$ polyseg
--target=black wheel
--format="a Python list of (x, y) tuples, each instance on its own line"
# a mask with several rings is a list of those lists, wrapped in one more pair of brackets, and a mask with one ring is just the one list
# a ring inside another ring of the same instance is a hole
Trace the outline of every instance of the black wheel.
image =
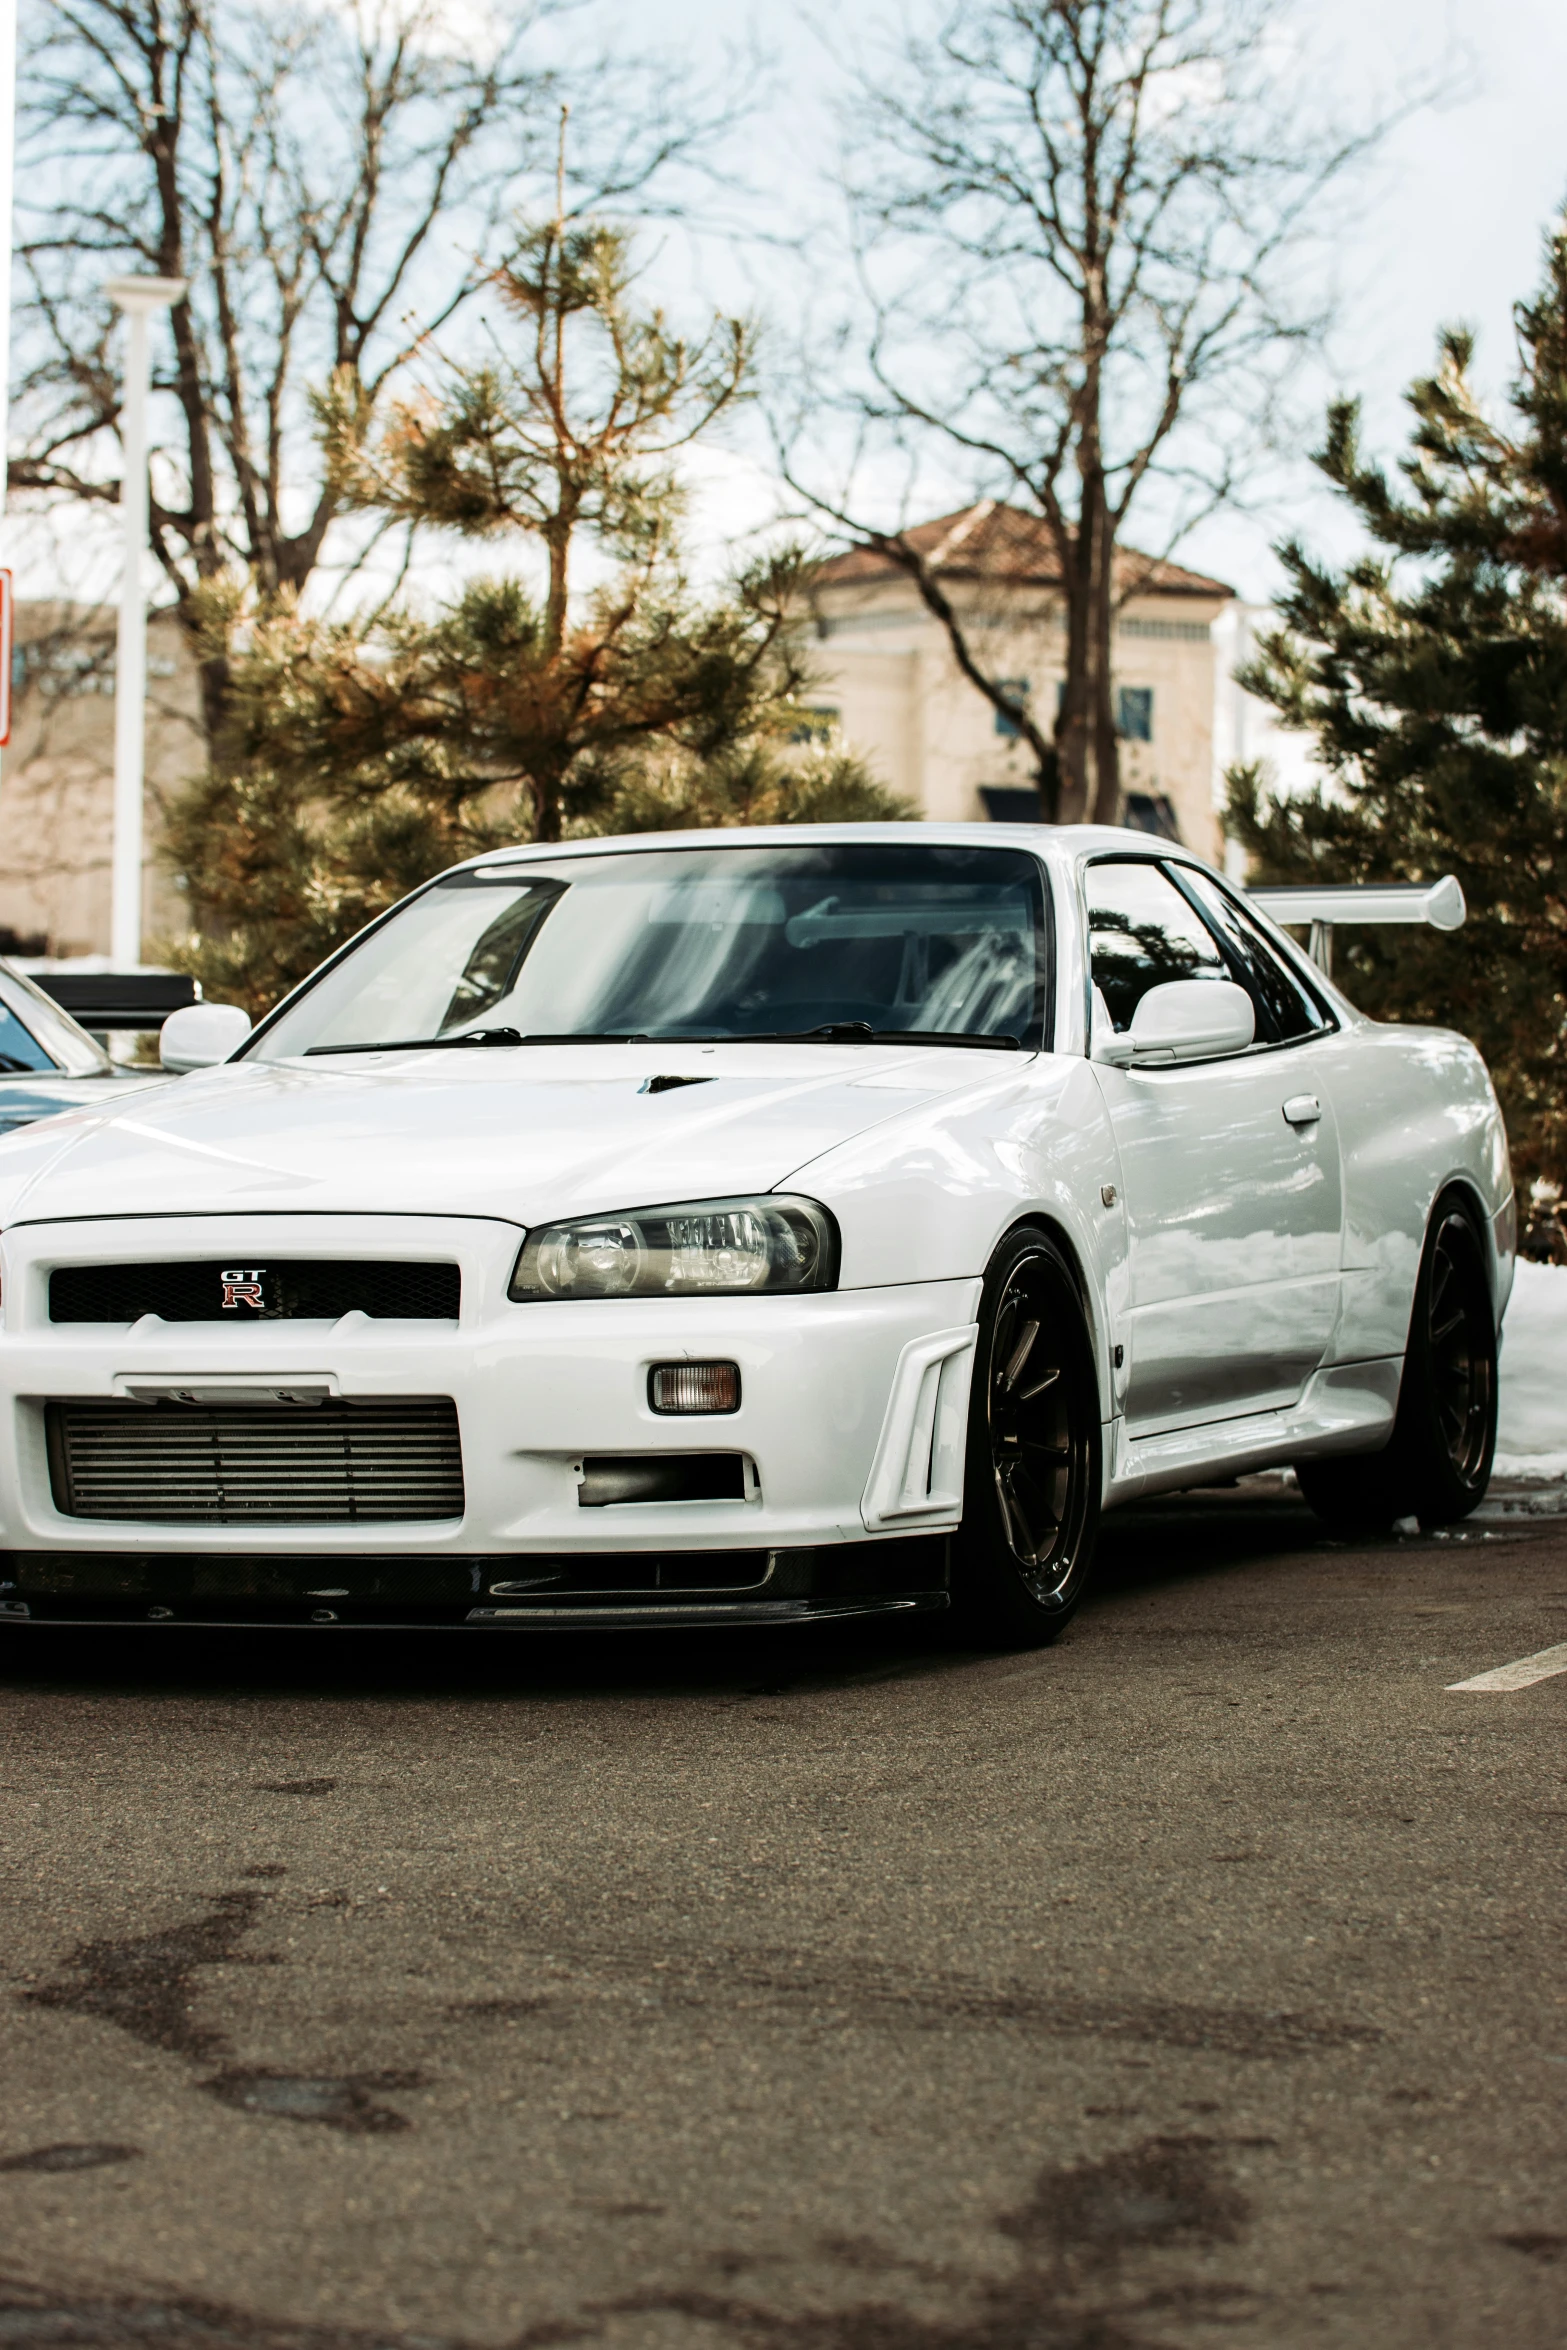
[(1301, 1492), (1318, 1515), (1335, 1525), (1376, 1530), (1407, 1514), (1431, 1525), (1451, 1522), (1470, 1513), (1486, 1492), (1495, 1447), (1498, 1397), (1496, 1331), (1485, 1255), (1472, 1219), (1455, 1201), (1445, 1201), (1433, 1216), (1418, 1276), (1394, 1433), (1379, 1453), (1297, 1463)]
[(1099, 1515), (1101, 1459), (1099, 1398), (1089, 1338), (1073, 1274), (1057, 1245), (1042, 1231), (1025, 1229), (1009, 1236), (992, 1259), (983, 1290), (970, 1408), (963, 1525), (954, 1546), (954, 1604), (960, 1626), (973, 1636), (1017, 1646), (1045, 1644), (1059, 1635), (1079, 1603), (1091, 1569)]

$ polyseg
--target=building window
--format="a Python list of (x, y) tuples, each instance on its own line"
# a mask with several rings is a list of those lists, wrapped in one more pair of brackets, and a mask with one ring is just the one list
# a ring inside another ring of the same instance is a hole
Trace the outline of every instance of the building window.
[(1151, 688), (1122, 686), (1117, 691), (1117, 732), (1123, 740), (1151, 743), (1153, 730), (1153, 692)]
[(1126, 827), (1179, 843), (1181, 836), (1174, 808), (1168, 795), (1157, 792), (1133, 792), (1126, 794), (1123, 821)]
[(842, 713), (836, 706), (802, 706), (795, 712), (795, 719), (788, 738), (791, 743), (798, 745), (823, 744), (829, 742), (838, 732)]
[(115, 681), (115, 648), (114, 639), (67, 635), (64, 631), (15, 643), (12, 655), (12, 689), (15, 696), (37, 689), (51, 702), (91, 693), (113, 697)]
[(1041, 823), (1045, 820), (1039, 792), (1032, 787), (980, 786), (979, 795), (988, 820), (1003, 823)]
[(1212, 642), (1211, 624), (1207, 622), (1178, 622), (1142, 619), (1124, 619), (1118, 625), (1118, 634), (1128, 638), (1154, 639), (1167, 641)]
[[(1121, 739), (1151, 743), (1153, 730), (1153, 689), (1142, 687), (1119, 687), (1115, 694), (1115, 731)], [(1058, 722), (1065, 702), (1066, 681), (1057, 682), (1056, 696)]]
[[(998, 690), (1026, 709), (1030, 691), (1030, 680), (1024, 679), (1003, 679), (994, 681)], [(1021, 731), (1018, 721), (997, 707), (994, 713), (994, 733), (1007, 739), (1018, 739)]]

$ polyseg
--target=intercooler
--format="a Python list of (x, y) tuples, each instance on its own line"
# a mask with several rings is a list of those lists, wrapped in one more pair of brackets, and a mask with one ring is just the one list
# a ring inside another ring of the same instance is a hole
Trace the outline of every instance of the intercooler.
[(464, 1483), (456, 1405), (448, 1398), (428, 1397), (303, 1405), (185, 1405), (171, 1402), (55, 1401), (47, 1405), (48, 1452), (54, 1501), (61, 1513), (80, 1518), (165, 1524), (321, 1524), (452, 1520), (464, 1514)]

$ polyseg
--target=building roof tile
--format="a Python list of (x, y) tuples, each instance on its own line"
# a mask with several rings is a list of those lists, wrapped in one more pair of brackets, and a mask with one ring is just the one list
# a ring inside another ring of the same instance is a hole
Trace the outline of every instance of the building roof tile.
[[(1061, 585), (1061, 571), (1047, 525), (1041, 518), (993, 500), (909, 527), (900, 534), (911, 549), (928, 560), (934, 572), (945, 578), (1005, 581), (1018, 585)], [(1124, 544), (1115, 554), (1115, 585), (1119, 597), (1137, 594), (1230, 599), (1236, 591), (1225, 583)], [(878, 546), (864, 542), (824, 561), (816, 570), (816, 585), (828, 587), (868, 585), (897, 576), (901, 566)]]

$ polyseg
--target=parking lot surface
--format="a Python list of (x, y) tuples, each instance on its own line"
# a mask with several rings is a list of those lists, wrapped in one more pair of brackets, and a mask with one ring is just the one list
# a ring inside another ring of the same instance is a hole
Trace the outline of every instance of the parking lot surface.
[(0, 2174), (7, 2350), (71, 2343), (235, 2350), (444, 2350), (579, 2342), (629, 2350), (1154, 2350), (1154, 2345), (1555, 2345), (1567, 2341), (1567, 1673), (1502, 1691), (1448, 1685), (1567, 1641), (1567, 1519), (1494, 1509), (1459, 1535), (1335, 1546), (1277, 1482), (1258, 1481), (1109, 1521), (1099, 1590), (1058, 1648), (1019, 1656), (953, 1651), (928, 1627), (589, 1644), (503, 1636), (207, 1638), (151, 1627), (108, 1640), (4, 1626)]

